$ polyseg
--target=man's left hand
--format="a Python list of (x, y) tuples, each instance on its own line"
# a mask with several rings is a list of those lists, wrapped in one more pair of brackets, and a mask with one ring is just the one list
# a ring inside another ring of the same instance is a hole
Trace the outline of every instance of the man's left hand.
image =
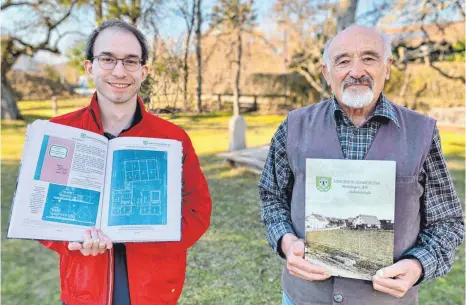
[(422, 273), (423, 267), (417, 259), (402, 259), (396, 263), (383, 269), (378, 270), (375, 276), (373, 276), (373, 287), (374, 289), (391, 295), (399, 298), (403, 297), (406, 293), (419, 279)]

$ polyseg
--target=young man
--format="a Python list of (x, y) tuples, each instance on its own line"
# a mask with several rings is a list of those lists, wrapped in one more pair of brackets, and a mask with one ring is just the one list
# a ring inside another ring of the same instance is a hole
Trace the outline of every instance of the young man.
[[(439, 133), (434, 120), (392, 103), (381, 93), (390, 75), (391, 47), (386, 38), (370, 28), (353, 26), (341, 32), (327, 44), (324, 50), (322, 71), (334, 94), (329, 100), (291, 112), (275, 134), (260, 182), (259, 187), (262, 204), (262, 219), (267, 228), (267, 237), (270, 244), (286, 261), (282, 280), (284, 305), (329, 305), (333, 304), (358, 305), (418, 305), (418, 283), (443, 275), (450, 270), (456, 247), (464, 240), (463, 212), (441, 152)], [(369, 160), (396, 160), (396, 187), (394, 237), (394, 264), (378, 271), (372, 282), (352, 279), (331, 277), (326, 269), (304, 260), (305, 198), (305, 158)]]
[(180, 242), (125, 243), (114, 244), (98, 230), (92, 229), (84, 232), (84, 243), (41, 241), (43, 245), (57, 252), (60, 256), (61, 301), (67, 305), (172, 305), (176, 304), (183, 287), (185, 276), (187, 249), (195, 243), (207, 229), (210, 223), (211, 203), (208, 187), (189, 137), (182, 129), (171, 123), (148, 113), (145, 109), (141, 99), (137, 94), (148, 73), (146, 63), (148, 56), (147, 42), (143, 34), (133, 26), (118, 20), (106, 21), (90, 35), (86, 49), (86, 60), (84, 64), (87, 76), (94, 80), (96, 91), (89, 106), (69, 114), (53, 118), (53, 122), (96, 132), (109, 138), (134, 136), (173, 139), (181, 141), (183, 149), (182, 194), (182, 238)]

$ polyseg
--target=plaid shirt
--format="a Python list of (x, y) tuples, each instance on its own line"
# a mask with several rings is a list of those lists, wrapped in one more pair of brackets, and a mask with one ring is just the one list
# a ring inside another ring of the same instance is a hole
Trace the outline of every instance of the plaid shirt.
[[(433, 139), (429, 154), (419, 174), (418, 178), (425, 191), (421, 199), (423, 208), (423, 228), (414, 247), (404, 254), (403, 258), (415, 257), (420, 261), (423, 267), (423, 275), (421, 282), (443, 275), (449, 271), (454, 257), (454, 250), (464, 239), (464, 223), (461, 205), (445, 163), (441, 150), (439, 131), (435, 128)], [(261, 217), (267, 229), (267, 239), (272, 248), (284, 257), (279, 246), (282, 237), (287, 233), (294, 233), (291, 220), (290, 204), (294, 177), (288, 161), (286, 152), (287, 132), (287, 119), (279, 127), (272, 139), (269, 153), (259, 183), (259, 191), (262, 204)], [(333, 100), (335, 122), (340, 143), (345, 159), (359, 160), (363, 159), (380, 126), (390, 120), (400, 126), (394, 107), (382, 94), (373, 113), (359, 129), (354, 125), (334, 99)]]

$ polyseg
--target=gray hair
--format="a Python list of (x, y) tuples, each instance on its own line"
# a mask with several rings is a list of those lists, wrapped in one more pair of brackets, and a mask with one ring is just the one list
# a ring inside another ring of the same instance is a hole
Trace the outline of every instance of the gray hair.
[[(392, 56), (391, 44), (390, 39), (386, 34), (376, 31), (382, 38), (383, 42), (384, 50), (383, 59), (385, 63), (387, 63), (389, 58), (393, 57)], [(323, 64), (328, 67), (332, 66), (331, 65), (331, 61), (329, 57), (328, 50), (330, 45), (334, 38), (330, 38), (325, 44), (324, 46), (323, 57)], [(352, 27), (357, 26), (359, 26), (353, 24), (346, 28), (345, 30)]]

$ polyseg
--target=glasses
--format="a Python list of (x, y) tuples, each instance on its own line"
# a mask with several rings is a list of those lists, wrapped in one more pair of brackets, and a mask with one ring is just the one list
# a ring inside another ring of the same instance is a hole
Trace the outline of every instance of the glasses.
[(91, 59), (93, 60), (97, 58), (99, 63), (99, 65), (102, 69), (107, 70), (112, 70), (116, 67), (117, 62), (121, 60), (124, 67), (127, 71), (134, 72), (138, 70), (141, 66), (142, 60), (136, 57), (128, 57), (120, 59), (109, 55), (97, 55), (99, 56), (95, 56)]

